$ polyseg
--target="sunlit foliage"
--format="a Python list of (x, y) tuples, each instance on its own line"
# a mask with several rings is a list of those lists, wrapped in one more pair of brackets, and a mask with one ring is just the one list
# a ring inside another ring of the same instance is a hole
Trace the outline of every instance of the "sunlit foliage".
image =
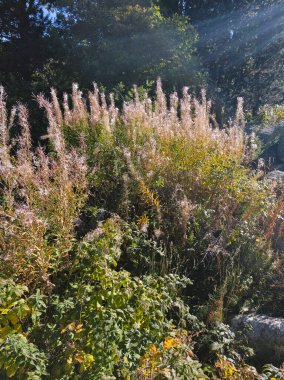
[[(39, 94), (37, 100), (49, 120), (45, 146), (34, 148), (31, 141), (27, 109), (19, 104), (8, 114), (4, 89), (0, 90), (0, 181), (1, 216), (0, 241), (1, 265), (0, 298), (0, 365), (3, 375), (13, 379), (167, 379), (216, 379), (253, 378), (256, 371), (243, 363), (251, 352), (224, 323), (228, 313), (239, 310), (252, 296), (252, 290), (263, 290), (265, 274), (272, 273), (276, 257), (271, 249), (269, 232), (274, 224), (276, 211), (282, 204), (274, 194), (274, 184), (261, 179), (261, 172), (250, 167), (255, 147), (253, 139), (244, 133), (242, 102), (240, 98), (235, 118), (226, 125), (218, 126), (204, 91), (199, 99), (190, 96), (185, 87), (181, 100), (175, 92), (168, 100), (158, 80), (155, 100), (133, 89), (134, 96), (119, 112), (111, 95), (109, 100), (95, 88), (85, 100), (77, 85), (73, 85), (72, 102), (65, 93), (62, 104), (52, 88), (50, 100)], [(11, 132), (16, 122), (20, 128), (20, 134), (14, 139)], [(276, 370), (274, 377), (281, 379), (281, 370)], [(253, 300), (257, 304), (258, 298), (256, 293)]]

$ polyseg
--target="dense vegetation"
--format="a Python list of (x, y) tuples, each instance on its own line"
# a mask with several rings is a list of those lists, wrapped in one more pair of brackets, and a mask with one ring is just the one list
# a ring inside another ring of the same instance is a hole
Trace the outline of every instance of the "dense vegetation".
[[(283, 198), (275, 195), (275, 184), (263, 180), (261, 170), (254, 170), (249, 166), (254, 156), (255, 144), (252, 136), (248, 139), (243, 130), (242, 100), (239, 101), (236, 117), (227, 126), (217, 127), (204, 91), (200, 100), (190, 97), (186, 87), (180, 100), (175, 92), (171, 95), (169, 105), (158, 80), (155, 102), (146, 96), (141, 98), (134, 87), (134, 99), (124, 104), (122, 112), (118, 111), (111, 95), (110, 102), (94, 88), (85, 102), (76, 84), (72, 88), (72, 107), (66, 94), (61, 108), (55, 90), (51, 90), (51, 100), (38, 96), (39, 106), (44, 109), (48, 119), (48, 144), (32, 148), (27, 109), (20, 104), (8, 114), (4, 89), (0, 90), (1, 150), (1, 220), (0, 243), (1, 254), (0, 311), (0, 364), (4, 375), (14, 379), (99, 379), (106, 378), (167, 379), (257, 379), (257, 371), (245, 363), (252, 353), (241, 336), (236, 336), (224, 322), (246, 304), (256, 308), (263, 306), (268, 287), (276, 284), (279, 277), (277, 258), (270, 246), (271, 229)], [(281, 378), (281, 370), (267, 366), (261, 379)], [(20, 133), (13, 139), (13, 124), (20, 124)]]
[[(178, 90), (187, 84), (193, 90), (206, 86), (215, 105), (220, 111), (224, 105), (231, 110), (235, 107), (235, 98), (240, 95), (246, 99), (245, 107), (255, 114), (260, 106), (267, 103), (275, 104), (283, 101), (283, 35), (282, 0), (149, 0), (102, 0), (98, 1), (88, 0), (71, 1), (67, 0), (0, 0), (0, 81), (10, 95), (10, 103), (21, 100), (33, 107), (31, 94), (48, 91), (52, 85), (60, 92), (67, 91), (71, 82), (78, 82), (83, 89), (90, 89), (90, 85), (95, 79), (100, 86), (114, 92), (117, 101), (121, 103), (134, 83), (153, 90), (155, 80), (160, 75), (167, 91)], [(38, 115), (35, 110), (31, 116), (36, 119)], [(40, 134), (38, 125), (36, 133)]]
[[(136, 380), (183, 379), (271, 380), (284, 378), (284, 369), (280, 358), (271, 364), (262, 361), (251, 348), (245, 331), (231, 330), (232, 318), (247, 311), (284, 318), (283, 274), (283, 221), (284, 193), (282, 184), (267, 177), (267, 161), (258, 158), (263, 147), (254, 132), (284, 121), (283, 92), (283, 32), (282, 0), (137, 0), (50, 0), (0, 0), (0, 378), (5, 380), (132, 379)], [(273, 134), (268, 145), (276, 142)]]

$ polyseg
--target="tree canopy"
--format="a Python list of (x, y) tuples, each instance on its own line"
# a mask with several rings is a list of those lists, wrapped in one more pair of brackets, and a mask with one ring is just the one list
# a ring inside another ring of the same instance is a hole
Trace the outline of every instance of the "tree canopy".
[[(64, 1), (50, 2), (28, 1), (4, 1), (0, 2), (1, 48), (0, 80), (12, 94), (15, 81), (21, 81), (26, 92), (47, 90), (51, 84), (61, 90), (66, 90), (72, 81), (77, 81), (86, 89), (94, 80), (110, 90), (117, 86), (119, 89), (132, 87), (133, 82), (142, 85), (155, 81), (158, 76), (162, 76), (168, 88), (179, 87), (184, 83), (191, 85), (200, 83), (200, 66), (196, 55), (195, 44), (198, 36), (186, 17), (174, 13), (162, 12), (160, 4), (147, 1), (113, 1)], [(53, 20), (50, 11), (52, 6), (55, 15)]]
[(31, 1), (0, 0), (0, 81), (9, 91), (11, 100), (20, 99), (27, 101), (32, 93), (45, 92), (52, 86), (57, 87), (59, 92), (65, 91), (70, 87), (70, 83), (76, 81), (85, 89), (94, 81), (109, 91), (114, 91), (122, 100), (133, 83), (151, 89), (152, 84), (158, 76), (162, 77), (166, 90), (178, 89), (184, 84), (196, 89), (206, 85), (212, 97), (222, 106), (230, 106), (235, 103), (236, 96), (244, 96), (247, 107), (256, 112), (262, 104), (281, 102), (283, 98), (282, 34), (281, 1), (277, 0), (255, 1), (193, 0), (172, 0), (104, 1), (80, 0)]

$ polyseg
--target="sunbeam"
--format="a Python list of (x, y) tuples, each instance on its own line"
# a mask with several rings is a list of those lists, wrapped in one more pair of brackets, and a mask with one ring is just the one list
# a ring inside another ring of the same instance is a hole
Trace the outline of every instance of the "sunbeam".
[(279, 42), (283, 38), (284, 16), (284, 4), (275, 4), (269, 7), (266, 6), (256, 10), (248, 9), (246, 13), (241, 9), (229, 12), (221, 16), (214, 17), (195, 23), (197, 29), (200, 37), (199, 44), (206, 52), (206, 47), (213, 42), (217, 48), (213, 55), (211, 51), (207, 51), (207, 59), (213, 61), (229, 51), (242, 51), (238, 58), (240, 63), (250, 55), (256, 55), (261, 54), (272, 45)]

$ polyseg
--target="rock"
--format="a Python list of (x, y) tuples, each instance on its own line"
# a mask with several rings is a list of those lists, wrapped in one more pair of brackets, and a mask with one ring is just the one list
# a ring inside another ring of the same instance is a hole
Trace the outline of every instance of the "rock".
[(275, 318), (263, 315), (255, 315), (250, 314), (246, 315), (241, 315), (234, 317), (231, 324), (234, 330), (243, 330), (248, 339), (249, 344), (255, 351), (258, 360), (263, 363), (272, 363), (279, 366), (284, 360), (284, 318)]
[(283, 130), (283, 134), (284, 132), (284, 125), (282, 124), (278, 124), (280, 125), (276, 125), (262, 128), (257, 132), (258, 137), (261, 139), (264, 144), (268, 144), (270, 145), (277, 141), (278, 141), (279, 138)]
[(279, 165), (281, 164), (277, 156), (277, 144), (274, 144), (263, 150), (259, 158), (263, 159), (265, 163), (265, 166), (271, 170), (278, 168)]
[(271, 180), (275, 180), (279, 182), (284, 183), (284, 171), (276, 170), (272, 170), (274, 171), (269, 172), (266, 177), (266, 178)]
[(280, 136), (284, 135), (284, 124), (280, 124), (263, 128), (261, 128), (257, 133), (258, 137), (261, 139), (264, 144), (267, 144), (271, 145), (276, 142), (279, 141)]
[(280, 124), (271, 126), (259, 129), (257, 135), (261, 141), (263, 146), (263, 152), (261, 156), (266, 160), (269, 160), (276, 165), (279, 163), (284, 162), (284, 124)]

